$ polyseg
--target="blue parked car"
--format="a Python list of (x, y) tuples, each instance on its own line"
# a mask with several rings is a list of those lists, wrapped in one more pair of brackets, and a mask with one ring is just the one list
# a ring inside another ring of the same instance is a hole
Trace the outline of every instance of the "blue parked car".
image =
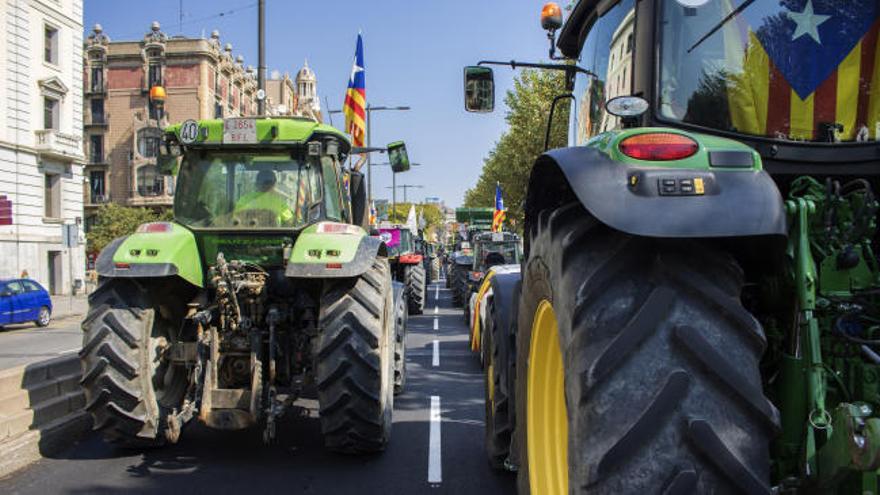
[(38, 327), (46, 327), (50, 322), (52, 310), (52, 303), (48, 292), (37, 282), (27, 279), (0, 279), (0, 328), (4, 325), (33, 321)]

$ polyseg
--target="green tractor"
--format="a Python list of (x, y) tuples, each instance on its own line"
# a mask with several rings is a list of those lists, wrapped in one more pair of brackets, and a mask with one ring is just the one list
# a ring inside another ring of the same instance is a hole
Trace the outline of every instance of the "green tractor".
[(472, 264), (466, 274), (466, 281), (463, 287), (464, 292), (459, 296), (463, 303), (463, 312), (466, 323), (470, 326), (475, 303), (475, 297), (489, 269), (493, 266), (519, 264), (522, 260), (522, 246), (520, 238), (517, 234), (510, 232), (480, 232), (474, 234), (472, 238), (473, 254)]
[[(212, 428), (230, 430), (260, 427), (267, 442), (274, 440), (278, 418), (303, 394), (316, 394), (324, 443), (329, 450), (348, 453), (381, 452), (390, 439), (394, 393), (404, 382), (402, 321), (399, 302), (394, 299), (387, 247), (364, 230), (366, 201), (360, 173), (342, 168), (351, 147), (346, 137), (334, 128), (299, 118), (240, 118), (221, 120), (188, 121), (167, 128), (159, 160), (162, 171), (177, 174), (173, 221), (144, 224), (132, 235), (116, 239), (100, 253), (97, 263), (100, 285), (89, 299), (89, 311), (83, 323), (82, 384), (95, 427), (111, 442), (132, 448), (178, 442), (182, 427), (194, 418)], [(350, 174), (351, 196), (345, 175)]]
[(393, 279), (404, 284), (409, 314), (418, 315), (423, 314), (427, 292), (427, 286), (426, 271), (423, 265), (423, 256), (416, 248), (416, 238), (406, 226), (394, 225), (387, 225), (378, 227), (378, 236), (389, 249), (389, 260)]
[(545, 147), (556, 110), (570, 103), (569, 146), (544, 152), (532, 166), (524, 207), (524, 260), (519, 271), (493, 277), (485, 324), (487, 448), (492, 465), (517, 471), (520, 493), (877, 493), (880, 456), (880, 267), (877, 230), (880, 139), (878, 8), (877, 1), (801, 0), (786, 2), (710, 2), (706, 0), (582, 0), (574, 4), (563, 27), (560, 7), (548, 3), (540, 18), (550, 37), (550, 63), (484, 62), (465, 68), (465, 108), (482, 113), (494, 108), (493, 64), (562, 71), (567, 91), (551, 102)]

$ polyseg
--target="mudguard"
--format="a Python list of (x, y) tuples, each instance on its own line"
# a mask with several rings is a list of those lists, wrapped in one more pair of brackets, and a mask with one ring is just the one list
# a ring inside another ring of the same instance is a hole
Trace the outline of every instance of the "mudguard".
[(377, 256), (387, 256), (385, 244), (379, 239), (365, 235), (355, 236), (348, 234), (339, 234), (319, 233), (312, 231), (314, 226), (304, 230), (297, 240), (285, 271), (286, 277), (299, 278), (339, 278), (359, 276), (369, 269)]
[(490, 296), (493, 300), (493, 304), (498, 308), (501, 321), (495, 321), (496, 327), (501, 324), (505, 329), (516, 323), (516, 314), (509, 311), (516, 303), (513, 299), (513, 287), (520, 281), (520, 265), (512, 264), (510, 265), (500, 265), (490, 268), (478, 290), (472, 313), (471, 330), (471, 350), (480, 351), (481, 331), (485, 326), (485, 318), (492, 317), (486, 313), (485, 303)]
[(159, 232), (137, 233), (115, 239), (101, 251), (96, 261), (96, 270), (99, 276), (109, 278), (147, 278), (177, 276), (198, 287), (203, 287), (203, 279), (202, 266), (194, 235), (191, 231), (177, 224), (172, 224), (169, 232)]
[[(615, 229), (634, 235), (651, 237), (688, 238), (763, 236), (785, 236), (787, 232), (785, 211), (781, 195), (769, 174), (759, 168), (740, 170), (721, 170), (707, 166), (703, 168), (660, 167), (655, 163), (637, 163), (615, 160), (601, 150), (591, 147), (569, 147), (552, 150), (540, 156), (532, 170), (526, 203), (526, 219), (534, 219), (549, 196), (560, 189), (553, 184), (560, 173), (587, 211), (603, 223)], [(693, 181), (700, 179), (703, 190), (696, 194), (661, 194), (663, 181)]]

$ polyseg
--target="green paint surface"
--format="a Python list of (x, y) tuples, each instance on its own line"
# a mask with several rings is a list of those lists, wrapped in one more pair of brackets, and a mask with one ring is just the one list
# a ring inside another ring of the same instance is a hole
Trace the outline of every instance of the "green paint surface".
[[(611, 131), (597, 135), (588, 142), (587, 146), (598, 149), (614, 160), (626, 164), (642, 166), (653, 166), (667, 168), (711, 170), (716, 171), (748, 172), (762, 170), (762, 163), (759, 154), (751, 148), (739, 142), (721, 137), (669, 128), (660, 128), (644, 127), (635, 129), (627, 129)], [(659, 161), (651, 161), (635, 159), (623, 154), (619, 148), (620, 142), (632, 136), (650, 133), (663, 133), (676, 134), (688, 137), (697, 142), (699, 146), (698, 150), (694, 155), (681, 160)], [(737, 168), (709, 167), (709, 153), (713, 151), (746, 151), (752, 153), (754, 166), (750, 168)]]
[(113, 263), (145, 264), (170, 263), (176, 267), (181, 278), (199, 287), (203, 287), (203, 277), (201, 261), (199, 255), (194, 234), (187, 229), (177, 224), (172, 224), (172, 232), (162, 233), (136, 233), (129, 236), (118, 248), (114, 254)]
[(361, 229), (362, 234), (358, 235), (351, 234), (317, 233), (318, 224), (305, 228), (295, 242), (289, 261), (291, 263), (347, 263), (353, 261), (360, 243), (368, 234)]
[[(347, 136), (334, 127), (316, 122), (311, 120), (295, 118), (270, 118), (266, 119), (255, 119), (257, 140), (262, 143), (306, 142), (315, 134), (332, 135), (347, 144), (349, 142)], [(218, 145), (223, 144), (223, 137), (224, 119), (219, 119), (199, 120), (199, 132), (198, 137), (193, 145)], [(181, 124), (175, 124), (167, 127), (165, 132), (173, 134), (179, 139), (179, 135)], [(272, 128), (277, 128), (276, 137), (272, 137)]]

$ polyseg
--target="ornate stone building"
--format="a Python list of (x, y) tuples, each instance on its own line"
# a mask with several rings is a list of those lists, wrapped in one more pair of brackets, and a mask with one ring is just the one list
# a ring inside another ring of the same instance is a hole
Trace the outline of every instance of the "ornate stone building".
[[(111, 41), (97, 24), (85, 42), (85, 60), (83, 74), (86, 89), (84, 97), (86, 166), (85, 206), (87, 226), (93, 221), (95, 211), (100, 205), (110, 201), (129, 206), (170, 207), (173, 197), (173, 181), (158, 174), (156, 162), (161, 133), (160, 126), (189, 119), (203, 119), (253, 115), (257, 112), (256, 98), (257, 84), (255, 71), (244, 67), (242, 57), (233, 55), (231, 44), (221, 45), (219, 33), (215, 30), (209, 39), (170, 37), (163, 33), (155, 21), (141, 41)], [(149, 100), (149, 89), (158, 84), (166, 89), (167, 98), (162, 112)]]
[(71, 243), (64, 243), (65, 234), (75, 230), (83, 218), (82, 189), (83, 179), (82, 124), (82, 21), (82, 0), (32, 0), (0, 2), (0, 16), (4, 21), (4, 27), (0, 32), (0, 74), (0, 115), (3, 123), (0, 127), (0, 266), (0, 278), (17, 277), (25, 272), (55, 294), (68, 294), (74, 286), (83, 286), (83, 253), (77, 234)]
[(317, 82), (315, 74), (306, 61), (303, 67), (298, 72), (294, 81), (287, 72), (281, 75), (276, 71), (272, 73), (266, 84), (267, 96), (267, 114), (275, 116), (290, 115), (311, 118), (323, 123), (320, 105), (320, 101), (317, 91)]

